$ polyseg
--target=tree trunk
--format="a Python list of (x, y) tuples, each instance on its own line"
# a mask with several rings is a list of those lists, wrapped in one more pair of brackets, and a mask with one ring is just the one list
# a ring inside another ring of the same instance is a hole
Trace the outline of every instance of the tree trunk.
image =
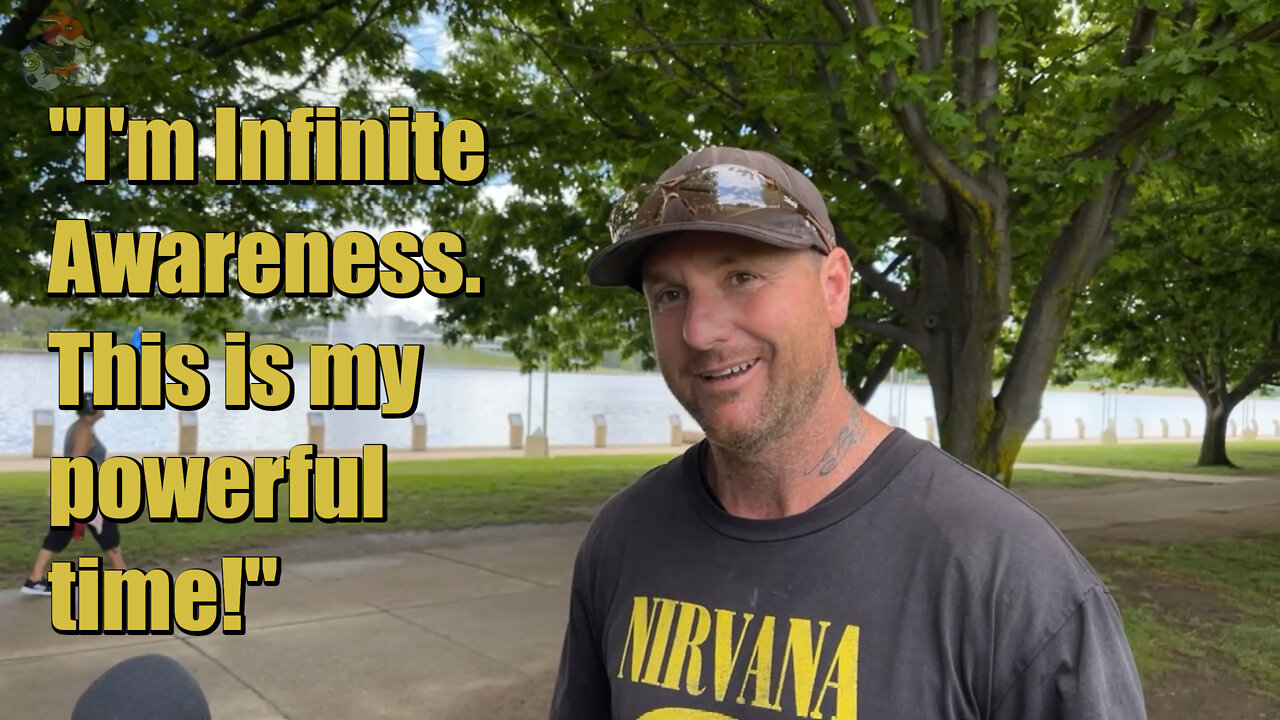
[(927, 339), (921, 353), (932, 390), (940, 445), (946, 452), (1006, 485), (1010, 479), (1014, 456), (1035, 418), (1020, 430), (1006, 426), (1006, 419), (1000, 416), (994, 395), (994, 355), (1009, 304), (1008, 282), (1007, 225), (970, 222), (950, 249), (927, 248), (922, 266), (923, 314), (916, 319)]
[[(846, 356), (846, 374), (845, 383), (859, 405), (866, 406), (870, 401), (878, 387), (884, 380), (892, 369), (903, 348), (903, 343), (874, 338), (868, 342), (853, 342)], [(875, 355), (875, 363), (870, 362)]]
[(1196, 465), (1200, 467), (1211, 466), (1236, 467), (1228, 458), (1226, 448), (1226, 437), (1230, 414), (1234, 407), (1218, 394), (1214, 393), (1203, 397), (1206, 407), (1206, 422), (1198, 459)]

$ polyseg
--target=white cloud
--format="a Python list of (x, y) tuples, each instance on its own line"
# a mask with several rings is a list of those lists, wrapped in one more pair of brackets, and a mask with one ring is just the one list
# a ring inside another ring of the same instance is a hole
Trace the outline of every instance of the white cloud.
[(458, 45), (447, 31), (444, 16), (424, 11), (420, 17), (420, 23), (408, 33), (410, 41), (406, 48), (406, 58), (417, 67), (444, 71)]

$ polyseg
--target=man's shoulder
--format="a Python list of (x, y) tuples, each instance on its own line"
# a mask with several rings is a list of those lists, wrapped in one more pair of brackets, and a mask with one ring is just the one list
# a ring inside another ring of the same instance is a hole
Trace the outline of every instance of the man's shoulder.
[(1065, 535), (1045, 513), (1014, 492), (978, 470), (931, 444), (926, 444), (899, 476), (895, 495), (910, 506), (913, 530), (931, 538), (936, 545), (946, 548), (971, 567), (982, 566), (998, 572), (1011, 566), (1031, 579), (1042, 574), (1075, 586), (1082, 592), (1097, 583), (1097, 575)]
[(597, 517), (609, 520), (618, 520), (683, 498), (677, 491), (682, 485), (692, 458), (690, 453), (697, 453), (697, 445), (664, 462), (648, 469), (608, 499), (600, 508)]
[(603, 528), (615, 528), (622, 530), (659, 515), (654, 514), (669, 512), (673, 503), (682, 502), (687, 496), (680, 491), (687, 473), (687, 465), (692, 459), (691, 453), (697, 453), (697, 446), (693, 446), (667, 461), (652, 467), (608, 498), (596, 511), (592, 519), (588, 539), (595, 539)]

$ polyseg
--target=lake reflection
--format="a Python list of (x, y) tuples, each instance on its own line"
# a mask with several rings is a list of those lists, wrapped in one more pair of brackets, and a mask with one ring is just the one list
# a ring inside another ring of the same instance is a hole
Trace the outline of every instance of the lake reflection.
[[(609, 444), (662, 444), (669, 441), (668, 415), (679, 415), (686, 430), (698, 427), (676, 401), (659, 374), (552, 373), (549, 378), (548, 429), (552, 445), (590, 445), (594, 439), (592, 415), (606, 415)], [(530, 377), (511, 370), (425, 368), (417, 407), (428, 419), (428, 447), (504, 446), (508, 441), (508, 413), (529, 414)], [(255, 409), (229, 411), (224, 408), (224, 364), (217, 359), (203, 373), (210, 383), (210, 402), (198, 414), (200, 452), (284, 449), (306, 441), (310, 394), (307, 364), (299, 363), (289, 372), (295, 383), (294, 401), (289, 408), (273, 411)], [(54, 353), (0, 353), (0, 454), (30, 454), (34, 409), (54, 409), (55, 453), (61, 453), (62, 438), (75, 413), (56, 409), (57, 357)], [(174, 452), (178, 442), (178, 410), (113, 411), (97, 428), (110, 452)], [(1171, 436), (1183, 436), (1182, 417), (1191, 420), (1193, 437), (1203, 428), (1203, 406), (1195, 396), (1121, 394), (1116, 405), (1119, 437), (1137, 437), (1136, 419), (1146, 422), (1146, 437), (1160, 437), (1160, 417), (1169, 419)], [(356, 448), (365, 443), (384, 443), (393, 449), (411, 446), (410, 419), (382, 419), (377, 411), (325, 411), (325, 446), (335, 449)], [(1085, 419), (1087, 436), (1097, 437), (1103, 414), (1103, 401), (1098, 393), (1050, 390), (1042, 398), (1042, 416), (1052, 421), (1054, 438), (1076, 437), (1076, 417)], [(926, 437), (926, 418), (934, 414), (927, 385), (885, 386), (875, 395), (868, 409), (886, 420), (891, 417), (890, 408), (906, 409), (898, 423), (920, 437)], [(1234, 416), (1243, 431), (1245, 416), (1256, 417), (1262, 438), (1275, 435), (1274, 420), (1280, 419), (1280, 399), (1260, 399), (1237, 408)], [(532, 385), (532, 428), (542, 425), (544, 376), (535, 374)], [(1029, 438), (1043, 438), (1042, 425), (1036, 425)]]

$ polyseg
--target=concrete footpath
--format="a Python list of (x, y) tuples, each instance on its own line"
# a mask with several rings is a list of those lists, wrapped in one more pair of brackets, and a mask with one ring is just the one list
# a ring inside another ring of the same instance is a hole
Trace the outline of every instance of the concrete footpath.
[[(51, 599), (22, 595), (12, 587), (0, 589), (0, 691), (5, 717), (68, 718), (78, 695), (110, 665), (137, 654), (164, 653), (183, 663), (196, 677), (210, 701), (214, 718), (232, 720), (398, 718), (460, 720), (485, 715), (507, 719), (544, 718), (565, 624), (572, 560), (587, 523), (514, 527), (323, 541), (347, 552), (336, 557), (306, 543), (279, 548), (284, 566), (280, 586), (247, 589), (244, 635), (172, 636), (74, 636), (57, 634), (50, 626)], [(1232, 478), (1227, 483), (1194, 474), (1189, 481), (1124, 483), (1105, 492), (1069, 491), (1032, 500), (1063, 531), (1182, 518), (1280, 505), (1280, 479)]]

